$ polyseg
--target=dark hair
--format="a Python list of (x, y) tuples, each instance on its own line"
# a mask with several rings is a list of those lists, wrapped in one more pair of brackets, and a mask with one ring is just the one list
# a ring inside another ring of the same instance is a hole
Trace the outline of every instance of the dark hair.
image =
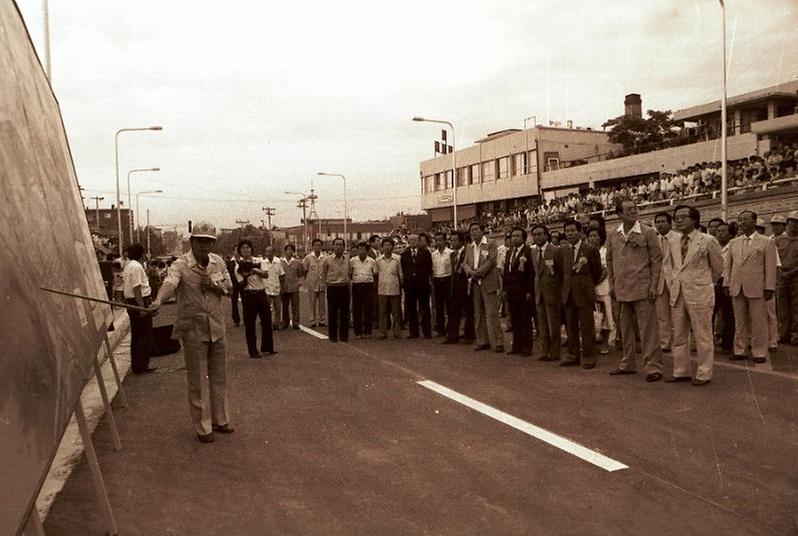
[(337, 237), (333, 240), (332, 245), (334, 246), (339, 240), (343, 245), (345, 249), (346, 247), (346, 241), (341, 237)]
[(251, 251), (254, 252), (254, 247), (252, 242), (248, 239), (241, 239), (238, 243), (236, 247), (237, 254), (241, 254), (241, 249), (243, 245), (247, 245), (249, 246)]
[(675, 207), (673, 211), (673, 215), (674, 217), (679, 210), (688, 209), (689, 216), (694, 223), (694, 228), (698, 228), (700, 224), (700, 212), (694, 207), (690, 205), (682, 204)]
[(445, 232), (438, 230), (440, 231), (435, 232), (434, 234), (434, 238), (438, 238), (436, 237), (441, 236), (445, 239), (444, 240), (447, 238)]
[(708, 226), (711, 226), (713, 222), (717, 222), (720, 224), (718, 225), (723, 225), (727, 223), (721, 218), (719, 217), (714, 217), (708, 222)]
[(381, 247), (385, 245), (387, 243), (391, 245), (393, 247), (395, 247), (395, 241), (390, 237), (385, 237), (387, 238), (383, 238), (381, 242)]
[(469, 231), (475, 226), (476, 226), (482, 231), (484, 231), (484, 225), (480, 222), (474, 221), (476, 222), (472, 222), (469, 226)]
[(623, 210), (623, 204), (626, 202), (630, 202), (635, 203), (630, 197), (621, 196), (615, 199), (615, 211), (616, 215), (622, 214)]
[(565, 221), (563, 226), (563, 230), (568, 227), (568, 226), (573, 225), (575, 226), (577, 231), (580, 232), (582, 231), (582, 223), (575, 219), (569, 219)]
[(530, 232), (534, 233), (535, 230), (539, 228), (543, 230), (547, 240), (551, 240), (551, 233), (545, 224), (536, 224), (531, 227)]
[(522, 235), (523, 242), (525, 243), (527, 239), (527, 231), (521, 227), (516, 226), (516, 227), (511, 228), (508, 237), (512, 237), (512, 234), (517, 231), (521, 231)]
[(730, 222), (729, 224), (728, 222), (729, 230), (729, 235), (733, 237), (738, 235), (739, 229), (738, 224), (735, 222)]
[(592, 232), (597, 232), (599, 236), (601, 246), (605, 243), (607, 236), (606, 231), (605, 229), (600, 227), (601, 228), (590, 228), (587, 230), (587, 234), (588, 238), (590, 234)]
[(369, 248), (369, 244), (365, 241), (359, 241), (356, 246), (357, 248), (364, 247), (367, 251)]
[(321, 239), (317, 238), (316, 238), (312, 240), (312, 245), (315, 245), (317, 243), (321, 244), (323, 247), (323, 241)]
[(296, 248), (293, 244), (289, 243), (284, 246), (284, 251), (291, 250), (295, 253), (296, 252)]
[(668, 224), (672, 224), (672, 215), (668, 212), (660, 212), (656, 214), (654, 218), (654, 222), (656, 223), (657, 218), (661, 217), (665, 218)]
[(373, 243), (375, 240), (379, 240), (380, 238), (380, 236), (376, 234), (374, 234), (370, 236), (369, 240), (369, 244)]
[(157, 264), (158, 268), (164, 268), (166, 267), (166, 263), (162, 260), (159, 260)]
[(604, 218), (600, 215), (591, 215), (588, 220), (588, 224), (593, 221), (597, 221), (603, 230), (606, 226), (606, 222)]
[(138, 261), (141, 259), (144, 253), (144, 248), (141, 244), (135, 243), (137, 244), (133, 244), (127, 248), (128, 256), (130, 259)]
[(449, 237), (450, 239), (455, 236), (456, 236), (461, 244), (465, 244), (465, 234), (463, 231), (455, 230), (450, 233)]

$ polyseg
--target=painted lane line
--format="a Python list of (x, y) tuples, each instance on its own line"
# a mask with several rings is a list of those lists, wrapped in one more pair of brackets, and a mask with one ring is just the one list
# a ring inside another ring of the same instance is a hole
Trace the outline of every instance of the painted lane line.
[(324, 340), (328, 340), (330, 338), (329, 337), (317, 331), (307, 327), (301, 324), (299, 324), (300, 330), (305, 332), (317, 338)]
[(605, 470), (611, 472), (628, 469), (628, 466), (563, 437), (520, 419), (431, 381), (425, 380), (416, 383), (441, 395), (527, 434)]

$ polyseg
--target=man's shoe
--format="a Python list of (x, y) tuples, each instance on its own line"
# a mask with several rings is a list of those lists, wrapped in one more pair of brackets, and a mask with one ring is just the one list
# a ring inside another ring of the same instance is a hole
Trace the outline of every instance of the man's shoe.
[(770, 346), (769, 349), (770, 352), (774, 352), (774, 353), (778, 351), (778, 347), (777, 345), (775, 346)]
[(387, 335), (388, 334), (382, 334), (377, 337), (378, 340), (384, 340), (388, 338)]
[(598, 351), (599, 355), (608, 355), (609, 353), (609, 348), (606, 346), (601, 346)]
[(580, 364), (579, 360), (573, 359), (569, 360), (561, 361), (559, 366), (564, 367), (574, 366), (578, 366)]
[(214, 436), (212, 432), (211, 433), (205, 434), (198, 434), (197, 437), (200, 442), (205, 443), (212, 443), (214, 440)]
[(665, 380), (665, 382), (670, 383), (688, 382), (692, 380), (693, 379), (689, 376), (675, 376)]
[(692, 381), (692, 385), (695, 386), (702, 386), (706, 385), (710, 383), (710, 380), (706, 380), (694, 379)]
[(766, 358), (764, 357), (753, 357), (753, 362), (758, 364), (762, 364), (766, 362)]
[(559, 361), (559, 358), (554, 357), (545, 355), (542, 356), (537, 359), (540, 361), (546, 362)]
[(587, 363), (582, 365), (582, 368), (588, 370), (595, 368), (595, 363)]
[(480, 344), (474, 348), (474, 351), (482, 351), (491, 349), (489, 344)]
[(629, 370), (618, 368), (611, 370), (609, 374), (612, 375), (627, 375), (636, 374), (637, 370)]
[(253, 359), (257, 359), (261, 358), (261, 355), (258, 353), (251, 353), (250, 352), (249, 357)]
[(671, 353), (671, 348), (670, 346), (666, 346), (666, 347), (661, 348), (661, 352), (666, 353)]
[(495, 353), (505, 353), (505, 350), (503, 346), (497, 346), (495, 349)]
[(446, 339), (442, 341), (441, 344), (447, 345), (451, 345), (458, 344), (458, 341), (454, 340)]
[(415, 334), (411, 334), (406, 338), (411, 339), (418, 339), (419, 337), (419, 335)]
[(425, 334), (424, 337), (426, 339), (431, 339), (434, 337), (430, 334)]
[(213, 425), (213, 430), (217, 432), (228, 434), (233, 433), (235, 430), (233, 426), (228, 423), (229, 424), (219, 425)]
[(270, 356), (276, 355), (278, 352), (274, 350), (270, 350), (272, 351), (263, 351), (264, 354)]
[(646, 379), (645, 381), (649, 383), (657, 382), (663, 378), (662, 374), (658, 372), (653, 373), (647, 374)]
[(150, 365), (149, 365), (145, 368), (132, 371), (136, 374), (145, 374), (153, 372), (157, 370), (157, 367)]
[(746, 356), (744, 355), (734, 354), (729, 358), (731, 362), (732, 361), (741, 361), (746, 360)]
[(325, 327), (326, 325), (327, 324), (323, 321), (322, 321), (318, 323), (318, 326), (321, 327)]
[(300, 329), (299, 325), (297, 324), (295, 324), (291, 327), (296, 330)]
[(723, 348), (722, 347), (719, 351), (720, 354), (723, 355), (732, 355), (733, 351), (734, 350)]

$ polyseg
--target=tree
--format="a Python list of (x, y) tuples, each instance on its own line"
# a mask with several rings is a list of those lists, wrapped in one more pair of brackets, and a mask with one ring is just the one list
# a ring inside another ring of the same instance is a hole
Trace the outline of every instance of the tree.
[(647, 118), (623, 115), (606, 121), (602, 126), (605, 128), (610, 127), (609, 136), (609, 142), (621, 144), (627, 154), (649, 150), (653, 150), (669, 141), (673, 140), (679, 136), (679, 124), (674, 121), (670, 110), (665, 111), (647, 110)]

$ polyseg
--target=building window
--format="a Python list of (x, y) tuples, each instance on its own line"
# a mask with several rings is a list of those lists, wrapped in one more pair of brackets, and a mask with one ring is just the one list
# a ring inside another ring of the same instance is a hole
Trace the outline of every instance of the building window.
[(467, 168), (458, 168), (457, 171), (457, 183), (458, 187), (467, 185), (468, 184), (467, 179)]
[(498, 167), (499, 173), (498, 178), (508, 178), (510, 175), (510, 157), (502, 157), (498, 159)]
[(474, 164), (469, 166), (469, 184), (476, 184), (480, 182), (480, 177), (479, 170), (480, 168), (479, 164)]
[(526, 167), (524, 159), (524, 153), (519, 153), (512, 156), (512, 176), (518, 176), (523, 175)]
[(435, 191), (440, 191), (438, 190), (442, 189), (441, 182), (441, 178), (440, 174), (434, 174)]
[(482, 181), (484, 182), (491, 181), (495, 180), (495, 160), (490, 161), (482, 163)]

